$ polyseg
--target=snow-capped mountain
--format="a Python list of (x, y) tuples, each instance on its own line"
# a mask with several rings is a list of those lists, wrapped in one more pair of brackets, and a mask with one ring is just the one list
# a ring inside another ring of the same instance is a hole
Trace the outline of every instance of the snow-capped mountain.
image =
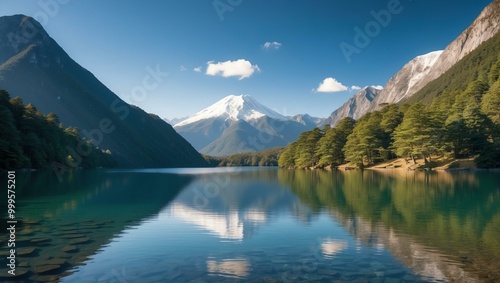
[(238, 153), (259, 151), (276, 146), (284, 146), (297, 139), (300, 133), (311, 129), (318, 125), (313, 122), (315, 118), (307, 116), (306, 121), (298, 122), (276, 112), (263, 105), (249, 95), (230, 95), (213, 104), (174, 126), (175, 130), (203, 154), (215, 156), (224, 156)]
[(229, 95), (219, 101), (177, 124), (173, 127), (179, 127), (207, 119), (218, 118), (235, 121), (239, 120), (250, 121), (266, 116), (283, 121), (288, 119), (286, 117), (276, 112), (261, 104), (250, 96), (248, 95)]
[(426, 76), (421, 79), (419, 84), (414, 85), (408, 92), (410, 96), (417, 92), (430, 82), (436, 79), (443, 74), (481, 44), (494, 36), (500, 31), (500, 1), (495, 0), (484, 9), (471, 25), (456, 38), (453, 42), (448, 45), (433, 65)]
[(416, 86), (421, 84), (422, 79), (426, 77), (437, 60), (443, 52), (442, 50), (440, 51), (435, 51), (424, 55), (418, 56), (403, 66), (401, 70), (389, 80), (385, 87), (370, 104), (366, 109), (363, 109), (364, 113), (363, 114), (379, 109), (381, 104), (386, 103), (397, 103), (405, 98), (411, 96), (411, 92)]
[(500, 31), (500, 0), (495, 0), (483, 10), (473, 23), (452, 42), (444, 50), (431, 52), (417, 57), (409, 62), (388, 81), (383, 90), (372, 99), (362, 93), (358, 93), (341, 107), (333, 112), (326, 122), (329, 124), (334, 125), (343, 118), (348, 116), (356, 119), (367, 113), (380, 109), (380, 105), (387, 103), (397, 103), (405, 100), (415, 94), (426, 85), (443, 74), (468, 54), (474, 50), (483, 42), (491, 38)]
[(382, 89), (378, 87), (372, 86), (368, 86), (363, 88), (339, 108), (332, 113), (325, 121), (324, 124), (327, 124), (333, 127), (337, 125), (343, 118), (349, 117), (357, 119), (367, 113), (375, 98), (381, 93)]

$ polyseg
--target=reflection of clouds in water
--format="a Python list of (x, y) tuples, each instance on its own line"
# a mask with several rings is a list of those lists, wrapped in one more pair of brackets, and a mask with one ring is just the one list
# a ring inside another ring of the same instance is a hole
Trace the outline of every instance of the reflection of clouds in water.
[(322, 252), (325, 257), (331, 257), (341, 252), (347, 248), (348, 247), (348, 243), (346, 241), (336, 240), (329, 238), (325, 238), (321, 244), (321, 248)]
[(250, 264), (247, 260), (243, 259), (230, 259), (218, 261), (212, 259), (207, 261), (207, 270), (210, 275), (213, 275), (227, 277), (244, 277), (248, 276), (250, 268)]

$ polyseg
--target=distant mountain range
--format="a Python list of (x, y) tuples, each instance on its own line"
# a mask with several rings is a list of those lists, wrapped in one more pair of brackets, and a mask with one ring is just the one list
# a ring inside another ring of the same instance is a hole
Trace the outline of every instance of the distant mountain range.
[(21, 15), (0, 17), (0, 89), (6, 89), (12, 97), (20, 96), (25, 103), (31, 103), (44, 113), (54, 112), (65, 126), (78, 127), (81, 135), (93, 141), (99, 148), (111, 150), (113, 156), (121, 167), (166, 167), (207, 166), (206, 162), (199, 153), (215, 156), (225, 156), (237, 153), (258, 151), (277, 146), (284, 146), (297, 139), (302, 132), (326, 125), (334, 126), (345, 117), (359, 118), (368, 113), (379, 109), (385, 104), (412, 101), (413, 96), (442, 75), (484, 42), (496, 35), (500, 29), (500, 0), (496, 0), (487, 6), (470, 26), (442, 51), (435, 51), (415, 58), (406, 64), (381, 88), (370, 86), (364, 87), (343, 105), (326, 118), (318, 118), (303, 114), (287, 117), (263, 105), (248, 95), (228, 96), (190, 117), (168, 120), (163, 120), (123, 101), (89, 72), (69, 57), (67, 53), (49, 36), (38, 22), (29, 17)]
[(254, 152), (277, 146), (284, 146), (297, 138), (301, 132), (309, 130), (319, 125), (323, 120), (306, 115), (298, 115), (294, 117), (287, 117), (263, 105), (249, 95), (230, 95), (173, 126), (175, 130), (203, 154), (214, 156), (225, 156), (245, 152)]
[(326, 125), (335, 126), (345, 117), (357, 119), (368, 113), (381, 108), (384, 104), (404, 102), (431, 81), (435, 79), (448, 70), (467, 54), (474, 50), (483, 42), (495, 35), (500, 28), (499, 19), (500, 7), (500, 1), (496, 0), (485, 9), (469, 28), (468, 28), (444, 50), (436, 51), (416, 57), (402, 67), (387, 83), (383, 88), (371, 86), (367, 86), (363, 88), (327, 118), (317, 118), (304, 114), (291, 117), (286, 117), (264, 106), (249, 96), (228, 96), (211, 106), (176, 124), (174, 128), (198, 150), (205, 155), (221, 156), (248, 151), (257, 151), (276, 146), (282, 146), (296, 139), (301, 132)]
[(156, 115), (146, 113), (140, 108), (127, 104), (100, 82), (94, 75), (74, 61), (46, 32), (35, 19), (22, 15), (0, 17), (0, 88), (8, 91), (12, 97), (20, 96), (25, 103), (31, 103), (44, 113), (54, 112), (65, 126), (77, 127), (81, 135), (91, 140), (100, 148), (109, 149), (120, 167), (187, 167), (207, 165), (203, 157), (168, 124)]

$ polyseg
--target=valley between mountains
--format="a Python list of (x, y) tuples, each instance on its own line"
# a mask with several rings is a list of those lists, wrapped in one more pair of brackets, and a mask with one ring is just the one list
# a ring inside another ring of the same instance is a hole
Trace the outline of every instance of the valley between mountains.
[[(25, 15), (4, 16), (0, 18), (0, 89), (4, 89), (2, 104), (4, 132), (9, 132), (10, 136), (2, 135), (2, 168), (13, 167), (25, 168), (54, 167), (108, 166), (129, 167), (198, 167), (209, 166), (209, 157), (219, 158), (237, 154), (257, 152), (272, 149), (275, 162), (287, 152), (293, 155), (281, 164), (286, 167), (336, 166), (347, 162), (363, 167), (396, 157), (423, 158), (426, 165), (434, 156), (451, 155), (456, 158), (475, 158), (488, 152), (492, 154), (482, 165), (495, 168), (499, 162), (489, 162), (498, 155), (499, 108), (498, 77), (500, 57), (498, 49), (500, 4), (498, 0), (487, 6), (472, 24), (444, 49), (417, 56), (402, 67), (383, 87), (365, 86), (327, 117), (313, 117), (305, 113), (292, 116), (285, 116), (260, 103), (250, 95), (229, 95), (189, 117), (167, 120), (126, 103), (83, 67), (73, 60), (49, 35), (37, 21)], [(339, 138), (336, 131), (330, 139), (343, 139), (342, 148), (335, 154), (330, 140), (320, 155), (320, 140), (338, 127), (352, 122), (351, 128)], [(290, 147), (299, 146), (301, 140), (309, 140), (309, 147), (316, 148), (303, 156)], [(417, 123), (408, 119), (426, 120), (420, 127), (435, 130), (424, 132), (409, 132)], [(370, 131), (361, 131), (356, 142), (351, 134), (358, 132), (360, 122), (368, 120)], [(87, 143), (97, 154), (87, 154), (71, 149)], [(349, 154), (348, 143), (357, 148), (365, 148), (363, 152)], [(49, 143), (47, 137), (58, 128), (63, 131)], [(423, 138), (415, 144), (398, 140), (398, 134), (407, 140)], [(425, 113), (420, 117), (410, 117), (407, 111)], [(453, 132), (466, 131), (466, 136), (453, 137)], [(70, 135), (72, 140), (68, 146), (63, 135)], [(51, 148), (34, 155), (38, 148)], [(29, 109), (33, 119), (24, 119)], [(8, 145), (14, 139), (19, 146)], [(434, 139), (436, 135), (444, 138), (438, 141)], [(363, 140), (363, 135), (374, 139)], [(437, 119), (443, 123), (432, 124)], [(51, 126), (45, 126), (48, 119)], [(306, 159), (311, 162), (297, 162)]]

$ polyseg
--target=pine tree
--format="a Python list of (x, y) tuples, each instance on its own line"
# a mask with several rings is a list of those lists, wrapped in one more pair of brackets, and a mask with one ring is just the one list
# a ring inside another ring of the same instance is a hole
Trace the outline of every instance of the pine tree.
[(419, 156), (423, 157), (426, 163), (431, 160), (431, 156), (440, 152), (441, 145), (440, 136), (440, 131), (442, 127), (442, 123), (434, 113), (426, 109), (424, 105), (420, 103), (416, 103), (409, 108), (405, 114), (402, 123), (394, 130), (394, 147), (398, 155), (412, 158), (415, 164), (415, 159)]
[(384, 132), (380, 125), (382, 119), (382, 115), (380, 111), (375, 111), (364, 116), (357, 122), (351, 134), (347, 137), (347, 141), (344, 150), (346, 160), (360, 167), (364, 167), (366, 165), (373, 165), (378, 160), (382, 159), (381, 152), (385, 149), (383, 148)]
[(296, 166), (295, 163), (295, 153), (297, 145), (297, 142), (293, 142), (284, 149), (280, 155), (278, 159), (278, 166), (288, 168), (292, 168)]
[(296, 154), (295, 162), (297, 167), (302, 168), (306, 168), (314, 166), (318, 163), (318, 159), (315, 153), (316, 145), (323, 135), (323, 132), (318, 128), (316, 128), (311, 131), (307, 132), (303, 135), (299, 136)]
[(488, 115), (493, 122), (500, 125), (500, 80), (497, 80), (491, 87), (484, 95), (482, 99), (481, 105), (481, 109), (484, 114)]

